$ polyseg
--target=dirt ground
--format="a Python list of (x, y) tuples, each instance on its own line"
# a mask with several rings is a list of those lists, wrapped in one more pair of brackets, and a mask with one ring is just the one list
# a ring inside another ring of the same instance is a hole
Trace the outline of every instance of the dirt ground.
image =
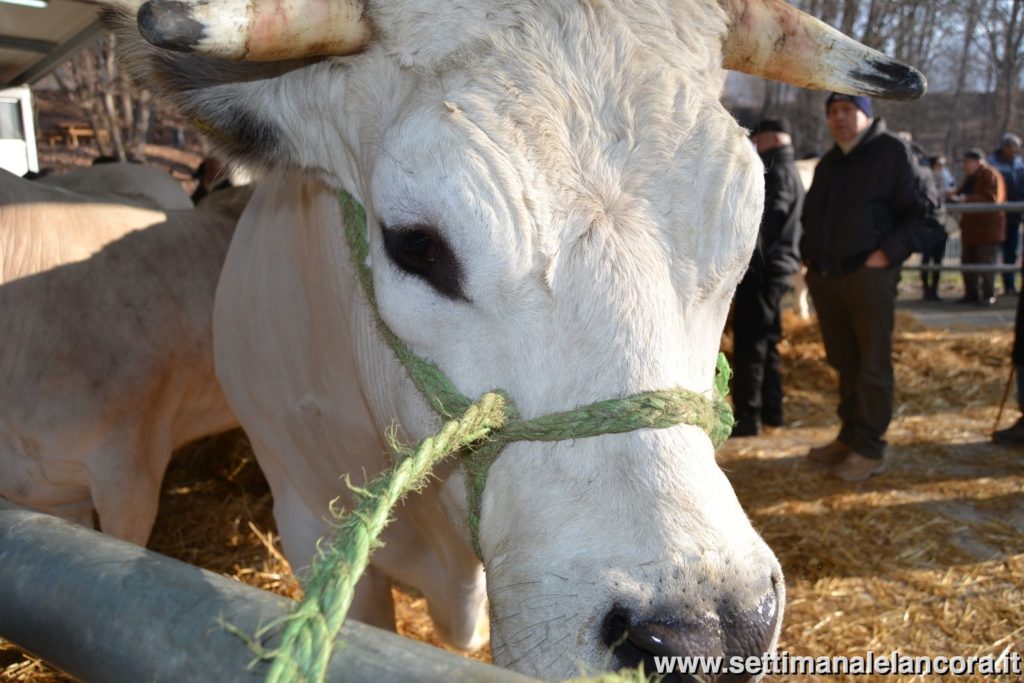
[[(782, 347), (787, 390), (787, 426), (753, 438), (729, 440), (720, 451), (719, 460), (756, 528), (778, 555), (785, 571), (788, 598), (780, 648), (794, 655), (850, 655), (897, 650), (910, 655), (994, 655), (1024, 649), (1024, 450), (993, 444), (989, 437), (1006, 382), (1011, 332), (1008, 328), (927, 328), (903, 312), (898, 319), (895, 353), (897, 381), (896, 412), (889, 434), (892, 465), (885, 474), (854, 486), (834, 481), (802, 457), (808, 447), (831, 440), (837, 428), (834, 416), (835, 376), (826, 365), (816, 326), (787, 316)], [(278, 551), (269, 492), (241, 434), (237, 432), (193, 444), (176, 455), (165, 481), (159, 517), (150, 548), (285, 595), (297, 596), (299, 588)], [(40, 683), (69, 680), (9, 646), (0, 646), (0, 680)], [(401, 632), (437, 644), (421, 598), (397, 588)], [(767, 681), (930, 681), (938, 678), (785, 676)], [(1003, 427), (1018, 416), (1013, 408), (1003, 416)], [(486, 649), (472, 656), (487, 660)], [(963, 680), (1016, 680), (977, 677)]]

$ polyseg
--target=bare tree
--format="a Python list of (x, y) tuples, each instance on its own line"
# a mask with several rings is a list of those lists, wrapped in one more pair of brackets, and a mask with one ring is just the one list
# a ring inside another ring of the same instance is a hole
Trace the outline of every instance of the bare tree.
[(114, 35), (106, 35), (54, 72), (58, 85), (69, 99), (78, 104), (96, 134), (96, 141), (101, 154), (115, 156), (119, 159), (143, 159), (150, 122), (151, 97), (148, 91), (135, 85), (117, 61)]
[(110, 155), (110, 150), (106, 138), (97, 133), (107, 127), (101, 112), (100, 97), (98, 90), (98, 80), (97, 65), (91, 50), (87, 50), (55, 71), (54, 76), (60, 88), (66, 96), (80, 108), (92, 129), (97, 132), (95, 139), (101, 155)]
[(972, 51), (971, 47), (974, 42), (976, 29), (979, 21), (979, 14), (982, 0), (965, 0), (963, 7), (962, 23), (964, 27), (962, 41), (958, 63), (952, 105), (949, 109), (945, 142), (945, 151), (947, 155), (952, 155), (960, 140), (959, 125), (963, 111), (963, 97)]
[(1020, 90), (1020, 77), (1024, 59), (1024, 0), (988, 0), (984, 5), (980, 18), (980, 34), (978, 44), (980, 51), (989, 62), (995, 81), (995, 100), (992, 115), (992, 123), (995, 130), (1004, 131), (1017, 123), (1017, 96)]

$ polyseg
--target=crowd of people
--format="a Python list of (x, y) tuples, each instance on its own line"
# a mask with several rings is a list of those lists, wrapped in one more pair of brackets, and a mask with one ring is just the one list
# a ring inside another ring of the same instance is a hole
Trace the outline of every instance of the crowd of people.
[[(957, 186), (943, 156), (928, 158), (907, 135), (888, 131), (884, 119), (875, 117), (871, 98), (830, 93), (823, 109), (834, 146), (819, 159), (806, 194), (797, 171), (791, 135), (785, 120), (762, 119), (750, 136), (765, 166), (765, 207), (756, 251), (736, 294), (733, 317), (735, 437), (759, 435), (763, 426), (783, 426), (783, 386), (777, 345), (781, 336), (781, 301), (801, 263), (806, 267), (806, 282), (815, 307), (827, 360), (839, 375), (838, 417), (841, 425), (833, 441), (811, 448), (805, 456), (844, 482), (862, 481), (886, 469), (886, 432), (893, 413), (894, 378), (892, 352), (897, 288), (903, 263), (915, 252), (922, 254), (922, 283), (925, 300), (939, 300), (939, 271), (946, 249), (949, 205), (1024, 201), (1024, 164), (1019, 136), (1007, 132), (992, 155), (972, 147), (963, 156), (963, 179)], [(1002, 273), (1002, 293), (1015, 295), (1021, 213), (991, 210), (958, 212), (963, 264), (983, 267), (964, 268), (962, 303), (990, 306), (996, 302), (995, 286), (1000, 255), (1009, 268)], [(1013, 427), (994, 433), (994, 440), (1024, 444), (1024, 335), (1019, 301), (1014, 352), (1022, 417)]]

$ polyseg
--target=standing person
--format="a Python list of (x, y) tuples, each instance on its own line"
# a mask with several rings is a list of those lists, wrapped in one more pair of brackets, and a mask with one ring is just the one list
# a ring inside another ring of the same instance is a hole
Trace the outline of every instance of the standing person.
[[(988, 163), (1002, 174), (1006, 192), (1006, 201), (1024, 201), (1024, 161), (1019, 156), (1021, 148), (1021, 137), (1011, 133), (1006, 133), (1001, 138), (1000, 147), (988, 157)], [(1018, 248), (1020, 238), (1021, 212), (1007, 212), (1005, 225), (1006, 233), (1001, 249), (1004, 264), (1012, 265), (1016, 264)], [(1002, 275), (1004, 294), (1016, 294), (1015, 271), (1005, 271)]]
[(942, 195), (948, 190), (955, 189), (956, 185), (955, 180), (949, 169), (947, 160), (944, 155), (939, 155), (929, 158), (929, 167), (932, 173), (934, 183), (940, 194), (940, 200)]
[[(962, 249), (961, 264), (973, 264), (996, 265), (1005, 234), (1005, 212), (987, 212), (983, 213), (964, 213), (960, 220)], [(975, 148), (965, 152), (963, 164), (965, 177), (960, 187), (948, 199), (953, 202), (980, 203), (1001, 203), (1005, 201), (1006, 192), (1001, 174), (985, 162), (982, 150)], [(995, 272), (968, 272), (963, 272), (964, 296), (958, 303), (974, 303), (989, 307), (997, 302), (994, 293)], [(981, 291), (979, 295), (979, 279), (981, 283)]]
[[(946, 165), (946, 157), (939, 155), (929, 158), (929, 166), (934, 184), (937, 189), (940, 202), (945, 196), (945, 192), (955, 187), (953, 178)], [(921, 263), (924, 267), (933, 264), (940, 267), (945, 254), (947, 242), (947, 230), (934, 230), (929, 243), (924, 246)], [(937, 270), (921, 270), (921, 277), (924, 301), (941, 301), (938, 291), (941, 272)]]
[(200, 164), (191, 176), (197, 180), (197, 186), (191, 196), (192, 204), (197, 204), (210, 193), (233, 186), (226, 168), (217, 157), (207, 156)]
[(1024, 445), (1024, 297), (1018, 297), (1015, 319), (1014, 338), (1011, 355), (1011, 360), (1016, 379), (1017, 404), (1021, 414), (1017, 421), (1009, 427), (993, 432), (992, 438), (996, 443), (1014, 444), (1020, 446)]
[(827, 123), (836, 145), (819, 161), (802, 213), (803, 237), (799, 246), (808, 269), (806, 278), (817, 313), (828, 361), (839, 373), (839, 417), (842, 425), (836, 439), (826, 445), (809, 449), (808, 459), (829, 466), (831, 475), (845, 481), (860, 481), (884, 470), (886, 443), (883, 438), (891, 418), (893, 402), (892, 345), (896, 291), (901, 264), (912, 252), (921, 250), (931, 232), (940, 229), (939, 197), (927, 169), (921, 168), (906, 142), (888, 132), (883, 119), (874, 119), (871, 98), (833, 93), (826, 100)]
[(762, 425), (779, 426), (783, 425), (783, 389), (777, 345), (781, 337), (780, 305), (783, 294), (792, 287), (792, 276), (799, 268), (800, 217), (805, 192), (795, 164), (795, 154), (785, 121), (765, 119), (758, 124), (751, 137), (765, 167), (765, 206), (756, 247), (748, 270), (736, 291), (733, 320), (734, 340), (734, 372), (732, 393), (736, 420), (733, 436), (751, 436), (759, 434)]

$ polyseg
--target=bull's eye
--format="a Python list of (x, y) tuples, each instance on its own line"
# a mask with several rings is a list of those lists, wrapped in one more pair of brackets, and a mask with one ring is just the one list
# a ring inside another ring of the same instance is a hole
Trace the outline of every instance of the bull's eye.
[(444, 296), (453, 299), (469, 300), (463, 291), (461, 267), (454, 253), (444, 239), (430, 226), (415, 225), (392, 228), (385, 226), (382, 230), (384, 248), (392, 262), (401, 270), (422, 279)]
[(384, 233), (387, 251), (403, 269), (417, 272), (431, 267), (437, 260), (437, 254), (434, 237), (425, 230), (411, 229), (410, 230), (388, 231)]

